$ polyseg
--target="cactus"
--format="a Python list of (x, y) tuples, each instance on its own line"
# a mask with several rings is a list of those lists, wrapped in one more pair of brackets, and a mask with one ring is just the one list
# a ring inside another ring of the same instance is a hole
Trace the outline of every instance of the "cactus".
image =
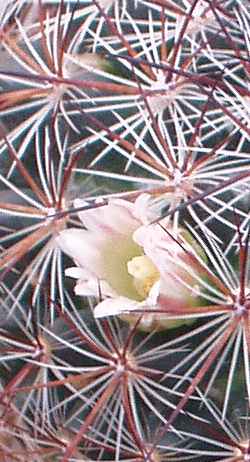
[(249, 416), (250, 390), (250, 206), (250, 1), (243, 0), (4, 0), (0, 12), (0, 305), (0, 460), (4, 462), (71, 462), (79, 461), (142, 462), (184, 461), (217, 462), (250, 461)]

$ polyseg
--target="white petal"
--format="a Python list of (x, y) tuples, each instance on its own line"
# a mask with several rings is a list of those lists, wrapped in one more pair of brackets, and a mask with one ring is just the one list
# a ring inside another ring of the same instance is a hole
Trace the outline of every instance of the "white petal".
[(146, 302), (149, 305), (156, 306), (159, 297), (161, 286), (162, 281), (161, 280), (157, 280), (159, 281), (155, 282), (151, 288), (148, 296)]
[(102, 259), (101, 254), (104, 243), (103, 237), (101, 234), (91, 233), (85, 230), (83, 230), (72, 228), (73, 229), (68, 229), (61, 232), (56, 239), (57, 243), (63, 251), (73, 258), (76, 263), (79, 267), (85, 268), (100, 278), (102, 277), (101, 271), (102, 265)]
[(152, 213), (150, 213), (150, 203), (152, 202), (152, 198), (150, 194), (144, 193), (143, 192), (136, 200), (134, 204), (135, 208), (134, 212), (134, 216), (140, 220), (140, 221), (143, 225), (147, 225), (149, 224), (156, 219), (160, 215), (152, 215)]
[(116, 293), (110, 286), (107, 282), (103, 280), (99, 280), (95, 277), (91, 277), (85, 280), (78, 280), (74, 290), (75, 290), (75, 294), (81, 296), (93, 296), (97, 298), (100, 298), (100, 296), (105, 297), (116, 297), (117, 295)]
[(98, 318), (115, 315), (118, 315), (125, 312), (132, 311), (139, 309), (139, 303), (133, 300), (123, 297), (118, 297), (116, 298), (109, 298), (101, 302), (95, 307), (94, 312), (95, 317)]
[(89, 271), (86, 271), (85, 269), (78, 267), (70, 267), (65, 270), (65, 275), (69, 277), (71, 277), (75, 279), (80, 279), (84, 280), (89, 277)]

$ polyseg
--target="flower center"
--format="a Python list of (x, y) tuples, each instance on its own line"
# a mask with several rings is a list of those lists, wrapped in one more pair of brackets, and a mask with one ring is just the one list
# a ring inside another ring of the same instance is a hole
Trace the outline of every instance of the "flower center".
[(142, 254), (142, 248), (134, 242), (130, 234), (126, 239), (123, 235), (121, 239), (112, 240), (107, 242), (103, 251), (102, 258), (103, 256), (103, 267), (102, 271), (104, 278), (115, 291), (120, 295), (134, 300), (141, 301), (142, 299), (135, 287), (133, 283), (133, 279), (128, 271), (127, 262), (133, 258), (134, 256)]
[(160, 279), (160, 275), (157, 269), (149, 258), (143, 253), (143, 249), (133, 241), (132, 235), (130, 235), (126, 239), (123, 235), (121, 239), (117, 238), (114, 243), (114, 240), (108, 242), (103, 250), (102, 257), (103, 267), (102, 271), (104, 278), (109, 284), (120, 296), (124, 296), (133, 300), (140, 302), (147, 298), (152, 287), (156, 281)]
[(157, 282), (159, 280), (160, 276), (159, 272), (155, 266), (152, 262), (146, 255), (141, 255), (143, 256), (138, 256), (131, 259), (127, 264), (128, 272), (133, 278), (133, 284), (139, 295), (141, 295), (144, 299), (148, 297), (150, 290), (156, 281)]

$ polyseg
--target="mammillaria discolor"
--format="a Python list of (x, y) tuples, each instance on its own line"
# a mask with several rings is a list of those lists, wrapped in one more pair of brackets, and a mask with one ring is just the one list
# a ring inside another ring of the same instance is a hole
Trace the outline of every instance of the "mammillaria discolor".
[(4, 462), (65, 462), (84, 461), (159, 462), (163, 461), (246, 462), (250, 460), (249, 427), (250, 380), (250, 201), (250, 1), (243, 0), (4, 0), (0, 7), (0, 351), (0, 459)]

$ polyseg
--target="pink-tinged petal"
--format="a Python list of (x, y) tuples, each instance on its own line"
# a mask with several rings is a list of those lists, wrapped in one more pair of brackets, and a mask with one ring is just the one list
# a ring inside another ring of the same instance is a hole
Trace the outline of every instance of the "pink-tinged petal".
[(129, 299), (125, 297), (119, 297), (115, 298), (109, 298), (101, 302), (95, 307), (94, 312), (94, 316), (97, 318), (105, 317), (122, 314), (122, 313), (127, 312), (134, 311), (140, 309), (140, 304), (137, 302), (133, 300)]
[(164, 231), (158, 224), (153, 224), (139, 227), (134, 233), (133, 236), (134, 241), (145, 249), (152, 250), (156, 248), (160, 248), (173, 245), (177, 245), (171, 237), (166, 233)]
[[(139, 220), (135, 218), (133, 214), (134, 204), (121, 199), (111, 199), (108, 205), (100, 206), (79, 213), (79, 216), (82, 222), (87, 229), (93, 232), (100, 232), (109, 234), (111, 233), (126, 234), (126, 235), (130, 234), (141, 224)], [(82, 205), (82, 201), (77, 198), (74, 202), (74, 207), (79, 207)]]
[(136, 243), (142, 247), (146, 255), (149, 257), (159, 270), (161, 272), (169, 271), (173, 269), (174, 263), (175, 258), (179, 258), (180, 256), (184, 256), (184, 252), (177, 242), (166, 232), (159, 225), (155, 224), (156, 225), (142, 226), (135, 231), (133, 235), (133, 238)]
[(102, 278), (102, 274), (101, 273), (103, 264), (102, 263), (102, 258), (101, 254), (104, 243), (104, 241), (102, 234), (90, 233), (86, 230), (82, 230), (73, 228), (62, 231), (56, 239), (57, 243), (62, 250), (66, 253), (72, 258), (73, 258), (77, 265), (81, 267), (86, 269), (96, 275), (97, 277)]

